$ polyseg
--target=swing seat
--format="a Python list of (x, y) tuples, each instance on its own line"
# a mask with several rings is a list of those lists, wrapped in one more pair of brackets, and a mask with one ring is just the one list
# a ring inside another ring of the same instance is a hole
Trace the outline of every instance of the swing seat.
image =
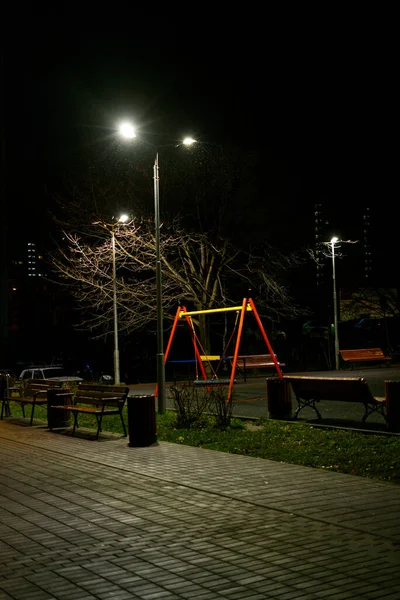
[[(230, 379), (214, 379), (210, 380), (196, 380), (194, 381), (194, 385), (206, 385), (204, 386), (213, 385), (229, 385), (230, 383)], [(234, 380), (234, 383), (236, 383), (236, 380)]]

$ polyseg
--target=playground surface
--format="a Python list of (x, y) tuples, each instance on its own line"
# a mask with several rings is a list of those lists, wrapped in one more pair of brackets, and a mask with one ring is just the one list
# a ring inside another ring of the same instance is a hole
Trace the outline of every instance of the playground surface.
[(100, 442), (94, 442), (82, 437), (47, 431), (43, 425), (30, 427), (20, 421), (0, 420), (0, 600), (183, 600), (318, 600), (373, 599), (398, 600), (400, 589), (400, 486), (359, 477), (266, 460), (162, 442), (146, 448), (129, 448), (126, 438), (104, 433)]
[[(257, 419), (258, 418), (268, 418), (266, 376), (248, 377), (246, 384), (238, 378), (238, 382), (233, 389), (233, 414), (238, 417)], [(376, 413), (369, 416), (364, 426), (361, 421), (365, 409), (362, 404), (342, 402), (327, 402), (321, 401), (319, 405), (323, 418), (321, 424), (326, 425), (352, 427), (352, 428), (385, 430), (385, 422), (382, 416)], [(284, 375), (307, 375), (318, 377), (363, 377), (368, 383), (373, 394), (378, 397), (384, 396), (384, 380), (400, 380), (400, 365), (393, 365), (388, 367), (368, 367), (360, 369), (356, 368), (336, 371), (290, 372), (285, 371)], [(139, 394), (153, 394), (155, 387), (155, 383), (130, 385), (130, 395)], [(316, 415), (312, 409), (306, 408), (300, 412), (298, 421), (317, 423)], [(173, 401), (169, 393), (167, 399), (167, 408), (173, 408)], [(292, 406), (296, 407), (296, 401), (292, 393)], [(174, 384), (168, 381), (167, 390)]]

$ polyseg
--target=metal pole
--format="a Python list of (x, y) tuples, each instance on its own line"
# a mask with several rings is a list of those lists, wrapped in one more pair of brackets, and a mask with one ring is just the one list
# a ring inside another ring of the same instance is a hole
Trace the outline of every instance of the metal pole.
[(5, 50), (0, 55), (0, 73), (2, 88), (4, 91), (0, 93), (0, 134), (1, 138), (0, 145), (0, 204), (2, 207), (1, 211), (0, 230), (0, 362), (5, 365), (9, 364), (8, 325), (8, 266), (7, 243), (7, 211), (8, 207), (7, 188), (6, 165), (6, 133), (5, 129), (6, 115), (6, 104), (5, 97), (6, 81)]
[(335, 264), (335, 243), (336, 242), (332, 241), (332, 265), (333, 287), (333, 293), (334, 315), (334, 332), (335, 354), (335, 366), (336, 370), (339, 370), (339, 349), (338, 326), (337, 301), (336, 285)]
[(157, 375), (158, 397), (158, 412), (164, 415), (166, 408), (165, 368), (164, 360), (163, 337), (163, 319), (162, 296), (162, 275), (160, 249), (160, 221), (159, 198), (159, 168), (158, 155), (157, 153), (154, 165), (154, 192), (155, 214), (155, 230), (156, 252), (156, 294), (157, 316)]
[(120, 382), (119, 353), (118, 342), (118, 329), (117, 306), (117, 301), (116, 278), (116, 268), (115, 245), (115, 238), (114, 231), (111, 232), (112, 240), (112, 247), (113, 269), (113, 298), (114, 320), (114, 384), (118, 385)]

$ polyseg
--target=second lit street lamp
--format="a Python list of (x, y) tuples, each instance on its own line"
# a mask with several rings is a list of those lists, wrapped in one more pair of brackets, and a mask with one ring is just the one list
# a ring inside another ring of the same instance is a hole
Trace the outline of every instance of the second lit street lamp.
[(337, 237), (333, 237), (331, 240), (332, 260), (332, 266), (333, 288), (333, 297), (334, 319), (334, 331), (335, 353), (335, 366), (336, 370), (339, 370), (339, 348), (338, 325), (338, 321), (337, 298), (336, 284), (335, 263), (335, 245), (339, 241)]
[[(155, 234), (156, 252), (156, 297), (157, 319), (157, 378), (158, 400), (158, 412), (164, 415), (166, 408), (165, 368), (164, 359), (163, 322), (162, 291), (162, 278), (161, 259), (160, 236), (160, 227), (159, 184), (159, 161), (157, 152), (153, 169), (154, 189)], [(120, 135), (127, 139), (132, 139), (136, 137), (135, 127), (127, 121), (120, 124), (119, 131)], [(190, 146), (197, 141), (190, 137), (186, 137), (181, 143), (186, 146)]]
[[(118, 324), (117, 301), (116, 269), (116, 259), (115, 242), (114, 225), (111, 230), (112, 246), (112, 260), (113, 270), (112, 274), (113, 286), (113, 305), (114, 327), (114, 384), (119, 386), (120, 382), (120, 367), (119, 356), (118, 333)], [(130, 218), (126, 215), (121, 215), (119, 219), (118, 218), (118, 223), (124, 223)]]

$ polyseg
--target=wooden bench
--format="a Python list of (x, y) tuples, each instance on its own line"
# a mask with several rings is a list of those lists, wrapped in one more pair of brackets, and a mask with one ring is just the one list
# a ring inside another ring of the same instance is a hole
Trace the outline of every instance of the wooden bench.
[(386, 407), (386, 402), (385, 398), (377, 398), (373, 396), (366, 381), (362, 378), (341, 378), (335, 377), (331, 378), (321, 377), (297, 376), (284, 376), (284, 380), (290, 382), (298, 403), (298, 407), (293, 418), (296, 418), (301, 410), (307, 406), (313, 408), (320, 420), (322, 418), (315, 404), (322, 400), (348, 402), (355, 402), (364, 404), (365, 412), (362, 421), (365, 422), (369, 415), (375, 412), (380, 413), (387, 422)]
[(98, 426), (96, 436), (97, 441), (101, 428), (103, 416), (114, 415), (118, 414), (120, 417), (125, 437), (127, 434), (122, 412), (124, 406), (129, 392), (129, 387), (124, 387), (103, 385), (81, 384), (78, 388), (72, 399), (72, 403), (68, 405), (53, 405), (50, 410), (62, 409), (73, 413), (74, 421), (72, 434), (73, 436), (78, 425), (78, 413), (94, 415), (96, 418)]
[[(276, 368), (271, 354), (260, 354), (258, 355), (242, 355), (238, 356), (237, 365), (238, 369), (241, 370), (243, 369), (243, 374), (244, 382), (246, 382), (246, 373), (247, 369), (272, 368)], [(283, 363), (280, 363), (278, 359), (277, 361), (279, 366), (283, 367), (287, 366)], [(233, 357), (229, 357), (230, 360), (233, 360)]]
[(340, 355), (342, 359), (345, 363), (350, 363), (352, 367), (354, 362), (389, 362), (392, 358), (389, 356), (385, 356), (381, 348), (369, 348), (365, 349), (360, 349), (340, 350)]
[[(3, 419), (3, 416), (11, 416), (10, 405), (11, 401), (18, 403), (22, 409), (23, 416), (25, 419), (25, 404), (30, 404), (32, 407), (30, 421), (30, 425), (32, 425), (34, 416), (35, 405), (47, 405), (47, 392), (51, 389), (60, 389), (63, 384), (54, 380), (50, 381), (41, 379), (37, 380), (33, 379), (28, 381), (26, 387), (9, 387), (2, 401), (1, 415), (0, 418)], [(14, 393), (18, 394), (17, 396), (13, 395)]]

